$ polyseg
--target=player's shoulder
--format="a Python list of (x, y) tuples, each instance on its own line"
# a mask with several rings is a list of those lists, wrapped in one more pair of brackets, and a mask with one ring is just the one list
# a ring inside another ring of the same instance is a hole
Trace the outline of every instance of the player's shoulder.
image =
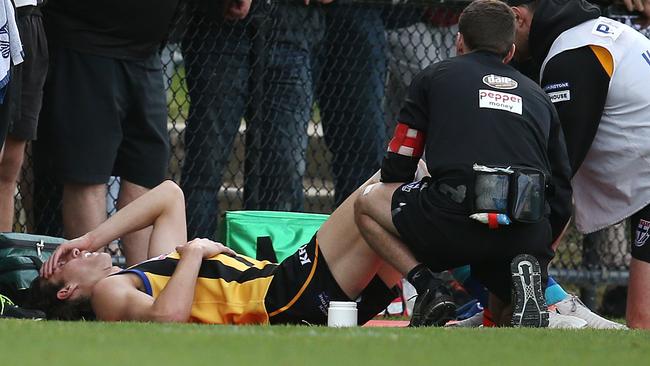
[(132, 278), (129, 277), (129, 274), (121, 274), (107, 277), (97, 282), (93, 288), (92, 292), (91, 301), (92, 307), (98, 319), (105, 320), (120, 320), (124, 308), (128, 303), (128, 299), (131, 293), (137, 293), (139, 291)]
[(93, 290), (93, 297), (99, 296), (110, 295), (115, 295), (129, 288), (137, 289), (133, 283), (132, 279), (129, 278), (129, 274), (121, 274), (109, 276), (99, 281), (94, 285)]

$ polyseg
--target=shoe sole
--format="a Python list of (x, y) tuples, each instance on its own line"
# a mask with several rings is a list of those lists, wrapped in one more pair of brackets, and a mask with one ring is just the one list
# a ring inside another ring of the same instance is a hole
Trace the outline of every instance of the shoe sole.
[(527, 254), (522, 254), (514, 258), (511, 263), (511, 271), (514, 295), (514, 309), (511, 323), (513, 327), (548, 327), (549, 321), (549, 315), (548, 310), (542, 290), (540, 265), (536, 258)]
[[(457, 306), (451, 297), (443, 296), (436, 305), (431, 308), (426, 314), (419, 315), (417, 316), (414, 314), (408, 327), (433, 327), (437, 326), (440, 327), (445, 325), (449, 321), (455, 319)], [(419, 320), (414, 321), (415, 317)]]
[(447, 299), (445, 298), (434, 306), (424, 317), (423, 326), (434, 326), (441, 327), (445, 325), (448, 321), (455, 319), (456, 315), (456, 311), (457, 307), (454, 301), (450, 298)]

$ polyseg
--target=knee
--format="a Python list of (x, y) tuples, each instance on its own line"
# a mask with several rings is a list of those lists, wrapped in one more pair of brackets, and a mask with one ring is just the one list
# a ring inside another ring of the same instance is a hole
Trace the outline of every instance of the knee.
[(368, 224), (370, 220), (372, 220), (371, 216), (369, 215), (370, 197), (361, 195), (354, 201), (354, 216), (355, 222), (360, 229), (365, 228)]
[(355, 201), (355, 217), (366, 216), (371, 216), (374, 207), (373, 203), (377, 198), (373, 191), (377, 187), (382, 183), (373, 183), (362, 188), (359, 195)]
[(169, 201), (168, 202), (185, 206), (185, 202), (184, 193), (180, 186), (172, 180), (166, 180), (159, 185), (160, 189), (164, 190), (166, 196)]
[(354, 212), (355, 220), (366, 212), (367, 201), (367, 197), (363, 195), (360, 195), (355, 199), (354, 204)]
[(178, 184), (171, 180), (166, 180), (159, 184), (158, 188), (164, 191), (171, 199), (178, 200), (184, 200), (184, 195), (183, 191)]

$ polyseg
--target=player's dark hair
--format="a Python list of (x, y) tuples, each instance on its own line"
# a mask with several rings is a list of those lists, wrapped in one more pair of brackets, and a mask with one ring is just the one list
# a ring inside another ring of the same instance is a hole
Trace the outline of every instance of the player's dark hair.
[(462, 34), (464, 42), (468, 49), (474, 51), (487, 51), (505, 56), (511, 48), (515, 40), (515, 15), (507, 4), (501, 1), (495, 0), (476, 0), (469, 4), (463, 11), (460, 16), (459, 23), (459, 32)]
[(57, 292), (64, 287), (64, 283), (58, 283), (47, 280), (41, 277), (37, 277), (30, 285), (27, 307), (45, 312), (47, 319), (54, 320), (94, 320), (95, 316), (92, 310), (89, 297), (85, 297), (72, 300), (62, 300), (57, 297)]

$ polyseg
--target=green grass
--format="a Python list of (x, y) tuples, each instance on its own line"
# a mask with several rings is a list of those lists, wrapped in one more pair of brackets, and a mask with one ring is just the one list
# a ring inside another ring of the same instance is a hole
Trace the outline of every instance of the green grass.
[(154, 324), (73, 322), (74, 323), (1, 320), (0, 325), (0, 361), (2, 365), (139, 365), (186, 365), (190, 366), (211, 365), (324, 365), (335, 366), (358, 365), (505, 365), (638, 365), (647, 364), (650, 351), (650, 332), (634, 331), (600, 331), (594, 330), (572, 331), (532, 329), (410, 329), (367, 328), (335, 329), (322, 327), (246, 326), (217, 326)]

